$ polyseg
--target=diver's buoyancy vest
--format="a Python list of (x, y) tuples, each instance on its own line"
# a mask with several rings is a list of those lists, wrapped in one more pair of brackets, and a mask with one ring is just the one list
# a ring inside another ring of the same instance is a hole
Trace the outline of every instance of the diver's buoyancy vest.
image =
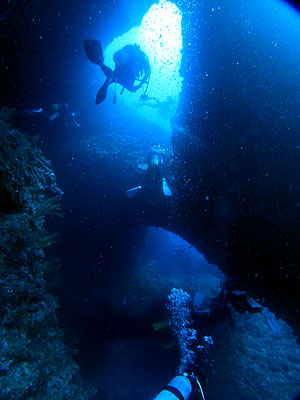
[(192, 391), (192, 387), (191, 383), (187, 377), (182, 375), (181, 375), (174, 377), (169, 383), (155, 398), (155, 400), (188, 400)]
[(153, 153), (151, 156), (150, 161), (150, 165), (159, 165), (159, 154), (157, 153)]

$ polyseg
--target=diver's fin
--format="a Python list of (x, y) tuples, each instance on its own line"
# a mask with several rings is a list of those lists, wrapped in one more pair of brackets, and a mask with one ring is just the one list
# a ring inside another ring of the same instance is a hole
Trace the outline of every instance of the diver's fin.
[(262, 313), (264, 316), (266, 321), (272, 330), (276, 333), (280, 332), (281, 330), (281, 328), (276, 319), (274, 314), (269, 311), (267, 307), (263, 307), (262, 309)]
[(96, 64), (100, 66), (102, 65), (104, 60), (102, 46), (100, 41), (96, 40), (85, 40), (84, 42), (84, 46), (85, 52), (88, 58), (91, 62)]
[(147, 170), (148, 166), (148, 164), (146, 163), (139, 163), (138, 166), (139, 169), (143, 170)]
[(163, 192), (165, 196), (172, 196), (172, 193), (167, 183), (165, 178), (163, 178)]
[(23, 110), (22, 113), (29, 115), (33, 115), (37, 113), (41, 113), (43, 110), (43, 108), (41, 107), (37, 109), (33, 109)]
[(137, 193), (138, 192), (142, 189), (141, 186), (136, 186), (138, 187), (135, 187), (126, 191), (126, 194), (128, 198), (130, 198), (134, 197)]
[(156, 331), (158, 331), (167, 327), (169, 327), (169, 322), (165, 320), (161, 320), (163, 321), (156, 322), (152, 324), (153, 329)]
[(41, 107), (37, 109), (28, 110), (31, 111), (33, 113), (41, 113), (43, 110), (43, 108)]
[(99, 90), (96, 97), (96, 102), (95, 100), (96, 105), (97, 105), (101, 103), (106, 99), (107, 91), (108, 87), (111, 82), (111, 78), (107, 78), (103, 85), (102, 86)]
[(59, 114), (60, 113), (56, 112), (54, 113), (48, 118), (50, 122), (54, 121), (59, 115)]
[(165, 344), (161, 343), (162, 346), (167, 350), (168, 350), (174, 347), (176, 343), (174, 340), (170, 342)]

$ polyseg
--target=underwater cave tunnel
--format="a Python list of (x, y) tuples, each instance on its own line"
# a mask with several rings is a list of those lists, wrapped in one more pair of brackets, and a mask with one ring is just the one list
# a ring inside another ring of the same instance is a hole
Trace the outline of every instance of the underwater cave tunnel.
[[(136, 249), (143, 238), (145, 226), (156, 226), (177, 234), (204, 254), (209, 263), (218, 265), (223, 273), (240, 281), (242, 286), (266, 301), (271, 310), (290, 322), (297, 333), (297, 321), (295, 317), (295, 292), (289, 296), (290, 286), (283, 281), (270, 279), (273, 274), (270, 264), (278, 265), (276, 258), (280, 253), (280, 264), (289, 263), (292, 257), (297, 258), (294, 245), (290, 256), (279, 246), (278, 252), (274, 252), (273, 240), (278, 245), (277, 231), (282, 229), (276, 222), (278, 208), (269, 206), (276, 195), (268, 181), (268, 176), (254, 177), (252, 186), (245, 186), (245, 178), (252, 177), (251, 167), (259, 160), (258, 170), (276, 172), (267, 148), (273, 146), (272, 137), (265, 134), (266, 125), (261, 121), (266, 115), (257, 117), (256, 96), (263, 93), (253, 93), (244, 82), (243, 74), (249, 74), (251, 70), (248, 62), (242, 63), (248, 54), (238, 53), (239, 64), (232, 63), (231, 54), (223, 53), (222, 49), (231, 46), (238, 52), (241, 46), (231, 38), (240, 37), (251, 51), (253, 63), (257, 61), (251, 34), (245, 35), (241, 22), (233, 33), (225, 22), (229, 17), (230, 10), (223, 4), (222, 11), (204, 7), (198, 12), (198, 1), (191, 7), (179, 0), (178, 5), (183, 15), (182, 26), (183, 39), (181, 72), (184, 77), (176, 120), (173, 125), (172, 138), (174, 149), (173, 173), (175, 178), (172, 184), (173, 200), (155, 207), (150, 204), (139, 206), (137, 200), (124, 201), (124, 190), (139, 183), (142, 171), (138, 171), (135, 164), (119, 157), (117, 168), (114, 161), (93, 159), (95, 167), (88, 180), (89, 184), (74, 192), (77, 176), (70, 183), (70, 202), (75, 197), (79, 205), (87, 199), (97, 204), (97, 209), (85, 209), (86, 219), (75, 226), (85, 236), (79, 247), (89, 254), (78, 261), (75, 251), (72, 260), (66, 263), (71, 267), (65, 270), (65, 280), (69, 282), (62, 296), (68, 304), (62, 307), (73, 312), (62, 317), (73, 331), (79, 332), (80, 349), (92, 359), (90, 365), (97, 362), (97, 355), (102, 352), (99, 336), (105, 347), (111, 337), (135, 334), (132, 330), (137, 321), (130, 321), (118, 312), (118, 307), (122, 309), (132, 305), (130, 295), (118, 296), (121, 283), (142, 282), (147, 275), (130, 280)], [(138, 137), (122, 126), (117, 116), (112, 116), (112, 127), (116, 127), (109, 139), (116, 135), (126, 139), (126, 146), (135, 145), (142, 153), (156, 127), (148, 120), (150, 130)], [(145, 282), (149, 282), (149, 288), (155, 281), (154, 265), (149, 264), (147, 270), (150, 276), (139, 288), (139, 294), (147, 298), (145, 291)], [(266, 59), (266, 65), (258, 79), (269, 87), (274, 76), (264, 82), (272, 65)], [(92, 232), (88, 226), (98, 213), (100, 208), (101, 225)], [(170, 132), (160, 126), (157, 130), (167, 143), (171, 139)], [(127, 112), (122, 99), (118, 99), (119, 111), (123, 121)], [(112, 288), (109, 302), (102, 290), (107, 287)], [(87, 158), (83, 171), (91, 170), (91, 158)], [(241, 147), (247, 147), (248, 153), (244, 160), (240, 155)], [(133, 257), (127, 269), (124, 258), (126, 254)], [(286, 210), (286, 203), (281, 197), (278, 204)], [(141, 325), (139, 333), (146, 335), (147, 329)], [(217, 32), (213, 27), (220, 24), (225, 28)], [(282, 141), (277, 149), (286, 144), (291, 151), (290, 143)], [(230, 73), (224, 76), (224, 65), (229, 68)], [(237, 3), (236, 10), (237, 20), (241, 11)], [(273, 99), (267, 98), (266, 105), (274, 103)], [(286, 188), (281, 181), (280, 187), (286, 194)], [(221, 97), (220, 92), (226, 93), (226, 101)], [(285, 120), (280, 119), (278, 125), (282, 127)], [(101, 170), (102, 179), (96, 173), (97, 169)], [(111, 116), (110, 106), (104, 110)], [(74, 242), (70, 241), (69, 248), (74, 249)], [(111, 326), (110, 330), (104, 332), (103, 327)], [(131, 296), (138, 287), (133, 287), (130, 292)], [(273, 115), (271, 105), (267, 112)], [(243, 96), (238, 94), (242, 87)], [(289, 118), (289, 124), (296, 122)], [(247, 132), (240, 136), (240, 130)], [(258, 194), (263, 195), (261, 203)], [(116, 321), (122, 321), (120, 328)], [(282, 71), (278, 71), (279, 76), (283, 76)], [(268, 120), (273, 130), (275, 126)], [(100, 248), (102, 254), (94, 250)], [(289, 160), (295, 159), (293, 153)], [(103, 199), (101, 193), (107, 193)], [(149, 320), (154, 316), (150, 312)], [(201, 37), (207, 38), (202, 43)]]
[[(257, 293), (271, 308), (293, 325), (295, 330), (299, 333), (299, 297), (297, 271), (293, 266), (299, 258), (297, 247), (298, 230), (295, 225), (299, 217), (297, 205), (298, 187), (295, 183), (298, 169), (297, 136), (299, 121), (297, 114), (298, 95), (294, 83), (299, 79), (296, 66), (299, 60), (292, 49), (298, 46), (296, 42), (299, 16), (282, 1), (269, 1), (264, 4), (255, 3), (246, 5), (234, 0), (229, 4), (221, 1), (218, 7), (183, 1), (174, 2), (182, 13), (182, 44), (179, 48), (182, 55), (180, 71), (183, 77), (176, 118), (172, 124), (174, 195), (171, 207), (149, 208), (143, 216), (145, 224), (163, 227), (179, 234), (204, 253), (209, 262), (218, 265), (227, 276), (240, 280), (242, 286)], [(139, 138), (141, 148), (148, 139), (146, 135)], [(237, 22), (229, 27), (225, 22), (233, 18)], [(159, 130), (161, 137), (168, 141), (166, 134)], [(156, 118), (150, 113), (149, 123)], [(137, 140), (128, 136), (128, 143)], [(254, 80), (252, 76), (253, 69), (257, 70)], [(288, 134), (278, 135), (278, 129)], [(272, 29), (275, 20), (277, 31)], [(282, 209), (291, 211), (284, 215)], [(296, 237), (290, 234), (297, 231)]]
[[(287, 321), (293, 313), (288, 310), (292, 297), (283, 299), (289, 288), (281, 284), (281, 291), (277, 291), (277, 281), (270, 281), (273, 272), (268, 267), (276, 257), (272, 240), (278, 241), (275, 233), (280, 227), (274, 221), (268, 206), (277, 195), (273, 192), (265, 197), (262, 212), (256, 212), (255, 202), (260, 205), (256, 192), (263, 193), (263, 185), (268, 184), (268, 177), (260, 178), (260, 185), (254, 182), (252, 187), (245, 187), (245, 177), (242, 173), (243, 168), (252, 177), (250, 168), (258, 154), (263, 169), (269, 169), (271, 159), (264, 160), (264, 153), (254, 153), (255, 145), (261, 146), (265, 125), (256, 123), (256, 106), (247, 94), (251, 92), (242, 76), (251, 72), (250, 63), (242, 63), (247, 54), (239, 54), (239, 66), (244, 68), (242, 72), (236, 71), (229, 54), (222, 54), (222, 47), (240, 49), (237, 42), (232, 43), (232, 37), (241, 37), (248, 46), (248, 38), (239, 24), (234, 36), (225, 22), (230, 18), (224, 1), (222, 11), (202, 6), (200, 16), (197, 8), (199, 1), (189, 8), (183, 0), (176, 3), (182, 12), (182, 53), (181, 73), (184, 77), (175, 120), (171, 130), (162, 117), (156, 122), (157, 113), (149, 113), (141, 135), (137, 135), (143, 118), (135, 109), (134, 100), (119, 96), (115, 110), (109, 103), (103, 107), (111, 133), (106, 139), (126, 144), (116, 149), (119, 155), (100, 159), (90, 153), (85, 160), (75, 152), (74, 168), (78, 162), (86, 175), (77, 191), (77, 173), (64, 189), (73, 212), (70, 222), (73, 230), (79, 233), (78, 243), (74, 243), (72, 234), (68, 244), (72, 257), (67, 260), (64, 279), (67, 284), (61, 297), (64, 302), (60, 311), (67, 328), (66, 335), (72, 337), (76, 331), (80, 352), (78, 356), (85, 377), (101, 391), (113, 377), (129, 378), (119, 385), (124, 390), (134, 386), (153, 393), (168, 380), (179, 357), (175, 349), (167, 353), (150, 328), (152, 323), (164, 319), (163, 306), (172, 283), (176, 282), (187, 291), (192, 291), (194, 280), (181, 270), (189, 268), (186, 246), (193, 246), (204, 254), (209, 263), (218, 265), (226, 276), (240, 280), (241, 286), (265, 301), (272, 311)], [(143, 171), (138, 169), (134, 162), (150, 143), (153, 132), (167, 147), (172, 140), (174, 147), (173, 172), (171, 176), (173, 199), (155, 206), (146, 202), (141, 206), (138, 199), (124, 199), (125, 190), (140, 183)], [(159, 269), (165, 262), (163, 254), (168, 246), (167, 241), (176, 234), (191, 245), (177, 244), (175, 258), (168, 252), (168, 268)], [(148, 251), (147, 244), (156, 241), (160, 247), (155, 254), (138, 255), (138, 249), (144, 253)], [(212, 275), (213, 289), (208, 295), (212, 297), (218, 295), (220, 278)], [(239, 157), (241, 146), (248, 147), (253, 155), (244, 160)], [(263, 213), (269, 214), (268, 224), (257, 225), (257, 221)], [(220, 332), (218, 339), (226, 346), (231, 337)], [(217, 93), (217, 87), (226, 94), (226, 102)], [(90, 141), (88, 145), (100, 154), (95, 142)], [(221, 33), (212, 28), (219, 24), (225, 27)], [(131, 152), (132, 160), (127, 158), (129, 146), (137, 150)], [(74, 223), (74, 216), (83, 213), (84, 217)], [(273, 141), (267, 136), (264, 151)], [(141, 398), (140, 393), (133, 393), (127, 398)], [(157, 376), (157, 361), (161, 364), (161, 373)], [(83, 211), (81, 205), (86, 203), (89, 198), (89, 206)], [(262, 259), (255, 254), (267, 250)], [(209, 287), (202, 274), (204, 290)], [(224, 77), (224, 65), (231, 72)], [(236, 94), (242, 89), (244, 95), (241, 99)], [(255, 215), (246, 214), (247, 206)], [(148, 383), (149, 376), (158, 378)], [(268, 62), (263, 76), (271, 66)], [(237, 19), (241, 11), (237, 4)], [(230, 120), (229, 129), (223, 128)], [(240, 136), (239, 130), (248, 131)], [(136, 377), (138, 385), (131, 383)], [(215, 267), (207, 266), (208, 272)], [(147, 371), (143, 368), (146, 359)], [(103, 118), (96, 122), (102, 124)], [(202, 20), (210, 21), (209, 25)]]
[[(297, 140), (290, 127), (297, 131), (298, 120), (293, 106), (287, 118), (280, 118), (286, 114), (285, 108), (297, 103), (296, 92), (290, 84), (299, 78), (295, 74), (287, 75), (286, 68), (292, 71), (296, 58), (274, 65), (273, 60), (290, 54), (291, 42), (296, 46), (292, 23), (291, 33), (282, 39), (282, 51), (277, 45), (273, 32), (269, 31), (264, 43), (261, 35), (266, 31), (260, 27), (269, 25), (281, 13), (276, 8), (279, 2), (245, 7), (233, 0), (230, 7), (222, 1), (217, 8), (202, 4), (199, 11), (199, 2), (174, 1), (182, 14), (182, 53), (181, 72), (183, 79), (176, 120), (172, 124), (174, 194), (171, 204), (147, 208), (145, 212), (135, 216), (136, 203), (123, 205), (121, 197), (116, 202), (117, 209), (125, 211), (122, 217), (117, 212), (112, 218), (115, 224), (125, 227), (127, 216), (133, 231), (144, 224), (158, 226), (177, 233), (201, 251), (210, 263), (218, 265), (227, 276), (237, 278), (245, 288), (253, 291), (283, 318), (289, 321), (299, 333), (298, 280), (286, 276), (294, 277), (293, 267), (287, 267), (289, 273), (285, 273), (285, 265), (291, 266), (299, 257), (296, 247), (297, 240), (288, 234), (290, 224), (298, 219), (297, 208), (287, 219), (279, 210), (290, 209), (289, 201), (297, 197), (297, 188), (294, 183), (297, 157), (291, 145)], [(127, 171), (125, 175), (118, 174), (125, 190), (134, 183), (139, 184), (135, 167), (125, 162), (118, 173)], [(128, 140), (127, 144), (135, 143), (143, 149), (155, 127), (155, 123), (145, 136), (132, 136), (126, 130), (122, 133)], [(283, 163), (284, 171), (291, 170), (293, 174), (276, 180), (279, 171), (274, 160), (277, 156)], [(157, 135), (167, 142), (172, 138), (165, 128), (160, 126)], [(289, 137), (276, 136), (277, 127), (289, 131)], [(253, 64), (261, 66), (254, 80), (250, 78)], [(271, 46), (263, 62), (259, 59), (258, 50), (262, 54), (271, 41)], [(117, 99), (122, 118), (126, 111), (123, 99)], [(271, 200), (278, 195), (277, 188), (288, 195), (278, 198), (276, 206)], [(283, 158), (280, 153), (283, 146), (289, 149), (290, 155)], [(263, 98), (262, 103), (267, 106), (258, 111), (257, 98)], [(236, 17), (236, 25), (229, 27), (225, 22)], [(293, 186), (293, 192), (287, 190), (284, 180)], [(150, 127), (155, 117), (150, 113), (148, 120)], [(295, 17), (285, 11), (284, 15), (287, 20)], [(279, 104), (276, 99), (283, 96), (287, 100)], [(273, 79), (278, 80), (278, 88), (273, 88)], [(271, 5), (275, 7), (274, 15), (270, 13)], [(289, 242), (289, 247), (284, 249), (284, 241)], [(286, 80), (281, 81), (276, 78), (284, 76)], [(223, 26), (217, 31), (215, 26)]]
[[(183, 61), (181, 69), (184, 77), (178, 112), (179, 116), (173, 130), (175, 180), (172, 187), (174, 194), (172, 207), (149, 208), (145, 214), (137, 216), (133, 206), (124, 202), (123, 191), (131, 185), (137, 170), (126, 160), (121, 160), (118, 169), (106, 159), (101, 163), (85, 160), (71, 149), (72, 159), (66, 182), (62, 179), (67, 211), (64, 224), (70, 227), (69, 231), (62, 227), (64, 251), (70, 255), (64, 266), (64, 285), (61, 289), (62, 306), (58, 313), (64, 313), (62, 320), (66, 325), (66, 336), (78, 333), (83, 364), (87, 363), (83, 356), (102, 353), (101, 342), (107, 345), (110, 333), (125, 334), (126, 322), (105, 301), (101, 288), (112, 287), (110, 302), (116, 302), (116, 293), (123, 278), (127, 283), (131, 276), (122, 261), (122, 255), (133, 255), (143, 236), (145, 226), (162, 227), (171, 232), (175, 232), (204, 253), (208, 260), (219, 265), (228, 276), (235, 276), (266, 300), (271, 309), (286, 320), (296, 315), (298, 280), (291, 284), (293, 273), (292, 263), (299, 265), (299, 225), (298, 209), (293, 206), (299, 201), (299, 192), (295, 183), (298, 178), (294, 171), (300, 170), (296, 164), (299, 141), (291, 131), (299, 132), (294, 105), (299, 105), (297, 94), (291, 87), (299, 87), (297, 73), (287, 75), (294, 65), (294, 57), (283, 65), (284, 55), (291, 47), (296, 55), (298, 43), (291, 38), (290, 45), (274, 40), (272, 57), (277, 61), (277, 70), (272, 74), (274, 65), (266, 58), (262, 73), (256, 72), (262, 91), (251, 91), (243, 75), (249, 76), (251, 68), (260, 59), (254, 57), (253, 19), (247, 19), (247, 33), (239, 24), (235, 32), (231, 32), (227, 22), (232, 16), (226, 2), (220, 1), (222, 11), (201, 5), (199, 13), (199, 1), (187, 2), (179, 0), (177, 4), (183, 14)], [(254, 172), (247, 168), (252, 160), (259, 171), (264, 173), (252, 180), (253, 186), (247, 187), (246, 178)], [(260, 96), (266, 100), (266, 111), (257, 116), (256, 100)], [(252, 57), (251, 64), (245, 62), (246, 54), (239, 53), (240, 43), (246, 44)], [(275, 125), (288, 135), (274, 141), (269, 131), (276, 133)], [(120, 370), (108, 369), (107, 376), (123, 377), (125, 363)], [(251, 151), (244, 161), (233, 156), (240, 154), (241, 146)], [(239, 14), (252, 14), (250, 9), (241, 10), (237, 1), (236, 21), (241, 22)], [(280, 267), (283, 273), (273, 281), (272, 265)], [(235, 49), (231, 55), (235, 62), (221, 54), (221, 48), (229, 49)], [(284, 163), (277, 169), (272, 161), (280, 153), (287, 153), (279, 159)], [(282, 174), (279, 186), (274, 177), (288, 166), (289, 174)], [(269, 97), (263, 97), (270, 88), (282, 104)], [(230, 128), (235, 134), (231, 136), (227, 130), (222, 131), (229, 118), (231, 122)], [(120, 325), (113, 325), (111, 332), (103, 332), (103, 328), (118, 320)], [(58, 168), (66, 170), (66, 150)], [(122, 296), (122, 306), (130, 306), (130, 297)], [(272, 88), (271, 81), (277, 79), (279, 90)], [(227, 96), (216, 96), (216, 86)], [(142, 359), (134, 365), (137, 372), (144, 360)], [(175, 365), (178, 359), (177, 354), (169, 361)], [(77, 175), (78, 170), (83, 171), (88, 179)], [(257, 145), (264, 150), (256, 153), (253, 148)], [(168, 377), (159, 377), (163, 386)], [(237, 174), (244, 167), (247, 175)], [(290, 210), (288, 221), (283, 210)], [(239, 135), (240, 129), (247, 130), (247, 134)], [(96, 172), (100, 169), (103, 175), (100, 179)], [(241, 89), (243, 97), (235, 97)], [(156, 271), (150, 263), (148, 271)], [(95, 372), (103, 376), (103, 368)], [(213, 27), (223, 26), (220, 32)], [(266, 9), (262, 6), (262, 20)], [(283, 196), (278, 199), (278, 188)], [(129, 324), (129, 335), (134, 324)], [(230, 73), (224, 74), (224, 65)], [(56, 146), (60, 139), (54, 136)], [(200, 135), (204, 131), (211, 135)], [(272, 108), (275, 102), (276, 114)], [(102, 194), (108, 192), (104, 200)], [(260, 165), (254, 163), (258, 158)], [(101, 247), (103, 255), (97, 250)], [(134, 395), (128, 398), (140, 398)], [(297, 329), (297, 322), (292, 325)], [(94, 168), (90, 174), (91, 164)]]

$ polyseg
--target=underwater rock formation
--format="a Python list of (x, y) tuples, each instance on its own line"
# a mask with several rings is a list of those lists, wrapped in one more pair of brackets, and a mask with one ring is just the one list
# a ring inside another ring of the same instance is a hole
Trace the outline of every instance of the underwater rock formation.
[[(216, 263), (226, 275), (238, 279), (247, 290), (251, 290), (268, 304), (271, 309), (291, 324), (300, 335), (300, 280), (299, 276), (300, 254), (299, 247), (300, 239), (299, 132), (300, 128), (299, 103), (295, 82), (299, 82), (299, 71), (294, 66), (294, 59), (284, 54), (297, 43), (283, 44), (284, 34), (262, 33), (258, 24), (264, 25), (267, 33), (267, 25), (263, 23), (264, 15), (268, 15), (267, 6), (257, 8), (256, 13), (244, 2), (234, 2), (228, 6), (222, 1), (217, 8), (207, 2), (189, 1), (177, 1), (183, 15), (183, 56), (182, 73), (184, 77), (180, 116), (178, 121), (182, 128), (174, 132), (174, 170), (176, 182), (176, 232), (198, 248), (211, 263)], [(283, 48), (279, 49), (272, 41), (280, 36)], [(234, 21), (233, 26), (227, 21)]]
[(44, 225), (46, 216), (60, 214), (60, 200), (62, 193), (56, 184), (56, 179), (49, 162), (45, 159), (35, 143), (35, 139), (29, 137), (12, 128), (10, 122), (12, 110), (2, 109), (0, 115), (0, 266), (0, 314), (1, 318), (0, 337), (0, 396), (2, 400), (22, 399), (91, 399), (93, 391), (81, 381), (77, 364), (72, 360), (70, 351), (63, 343), (63, 332), (58, 326), (55, 310), (58, 306), (55, 298), (48, 290), (56, 260), (49, 261), (45, 259), (44, 249), (52, 244), (54, 237), (45, 230)]
[[(156, 379), (149, 380), (155, 373), (159, 364), (159, 378), (164, 382), (174, 371), (174, 366), (179, 364), (181, 357), (181, 348), (176, 346), (173, 340), (179, 340), (178, 335), (167, 326), (154, 330), (153, 322), (164, 322), (170, 315), (164, 312), (168, 294), (176, 286), (186, 291), (193, 297), (196, 292), (205, 295), (206, 304), (211, 304), (219, 293), (220, 287), (219, 279), (207, 273), (185, 273), (181, 271), (171, 277), (161, 272), (161, 266), (153, 260), (139, 258), (133, 263), (118, 271), (112, 270), (102, 281), (101, 287), (96, 286), (92, 289), (91, 296), (99, 304), (105, 304), (103, 311), (93, 315), (93, 307), (84, 310), (79, 322), (85, 327), (84, 339), (93, 332), (94, 338), (90, 338), (93, 349), (97, 348), (101, 336), (102, 353), (106, 357), (98, 357), (98, 365), (97, 383), (103, 398), (111, 400), (116, 398), (133, 399), (143, 398), (148, 393), (147, 398), (151, 398), (151, 390), (157, 390), (159, 384)], [(242, 395), (247, 399), (263, 400), (294, 399), (299, 387), (300, 365), (300, 349), (291, 328), (282, 320), (275, 321), (279, 328), (276, 332), (272, 329), (262, 313), (242, 313), (232, 310), (226, 317), (211, 319), (210, 323), (205, 323), (199, 314), (193, 312), (191, 328), (197, 330), (197, 340), (193, 340), (193, 349), (196, 353), (194, 374), (199, 372), (209, 380), (204, 389), (206, 399), (240, 399)], [(211, 336), (214, 344), (209, 346), (203, 339), (207, 335)], [(122, 376), (116, 387), (112, 376)], [(174, 310), (176, 315), (180, 316), (181, 308)], [(139, 393), (135, 395), (131, 394), (133, 387)], [(142, 367), (132, 371), (132, 365)], [(149, 381), (153, 386), (150, 391)], [(101, 325), (101, 331), (96, 329)], [(108, 294), (106, 287), (110, 288)]]

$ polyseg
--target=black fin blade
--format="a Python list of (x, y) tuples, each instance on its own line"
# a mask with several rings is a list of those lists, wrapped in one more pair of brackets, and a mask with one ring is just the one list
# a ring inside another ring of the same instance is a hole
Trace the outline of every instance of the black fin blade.
[(103, 64), (103, 59), (104, 61), (101, 42), (97, 40), (85, 40), (84, 42), (84, 46), (85, 52), (88, 58), (91, 62), (96, 64), (99, 65)]
[(106, 99), (107, 91), (108, 87), (111, 82), (110, 83), (110, 78), (107, 78), (105, 82), (99, 90), (96, 97), (96, 105), (100, 104), (101, 103)]

